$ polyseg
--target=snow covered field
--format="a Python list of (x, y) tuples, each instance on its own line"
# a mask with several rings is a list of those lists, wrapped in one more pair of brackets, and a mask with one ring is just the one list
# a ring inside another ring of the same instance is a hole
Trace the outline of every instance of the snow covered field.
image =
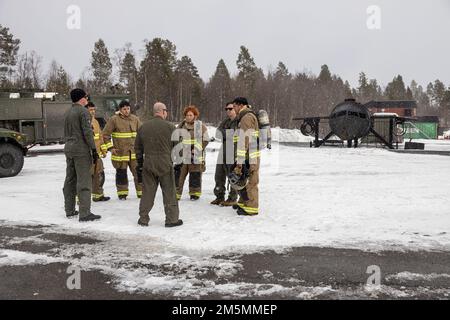
[[(213, 199), (214, 173), (218, 142), (213, 142), (208, 146), (207, 170), (203, 178), (203, 195), (197, 203), (188, 199), (186, 185), (180, 205), (181, 217), (185, 223), (182, 227), (170, 229), (164, 228), (164, 216), (161, 192), (157, 194), (156, 204), (150, 215), (150, 227), (142, 228), (137, 225), (139, 203), (131, 184), (129, 200), (120, 203), (116, 196), (114, 182), (115, 174), (109, 158), (104, 159), (106, 170), (105, 194), (113, 197), (111, 201), (104, 203), (93, 203), (92, 211), (103, 216), (102, 220), (92, 223), (83, 223), (65, 218), (62, 189), (65, 173), (65, 159), (63, 154), (46, 154), (26, 158), (23, 170), (17, 177), (0, 179), (0, 219), (5, 224), (31, 224), (52, 225), (52, 229), (69, 234), (98, 234), (106, 243), (80, 246), (80, 252), (70, 248), (54, 257), (37, 256), (0, 250), (0, 264), (52, 263), (53, 258), (74, 261), (72, 257), (83, 251), (84, 256), (75, 262), (85, 268), (97, 268), (118, 278), (117, 288), (132, 292), (143, 290), (154, 292), (176, 291), (178, 297), (198, 297), (216, 292), (245, 297), (250, 291), (261, 296), (275, 292), (285, 292), (286, 288), (275, 285), (267, 292), (265, 287), (243, 283), (229, 283), (221, 284), (205, 281), (198, 288), (198, 276), (207, 268), (214, 268), (217, 276), (226, 278), (238, 272), (241, 267), (239, 261), (211, 257), (226, 254), (241, 254), (271, 249), (279, 252), (302, 246), (353, 248), (373, 251), (384, 250), (450, 250), (450, 158), (446, 156), (392, 153), (382, 149), (306, 148), (274, 144), (273, 149), (263, 151), (260, 178), (260, 215), (253, 217), (236, 216), (235, 210), (209, 205)], [(177, 266), (177, 270), (188, 270), (181, 275), (178, 271), (171, 275), (142, 268), (150, 263), (159, 266)], [(313, 297), (319, 288), (309, 288)], [(296, 131), (288, 134), (295, 141)], [(122, 261), (121, 267), (117, 268), (118, 261)], [(303, 287), (300, 292), (310, 292)]]
[(170, 230), (164, 228), (164, 217), (161, 193), (157, 196), (156, 205), (151, 213), (150, 228), (139, 228), (137, 224), (138, 200), (132, 190), (128, 202), (119, 202), (115, 196), (114, 171), (108, 158), (104, 161), (106, 168), (106, 194), (112, 196), (112, 200), (106, 203), (94, 203), (92, 211), (104, 217), (99, 223), (82, 224), (64, 217), (62, 188), (65, 171), (64, 154), (42, 155), (26, 159), (24, 168), (18, 177), (2, 179), (0, 183), (1, 219), (18, 222), (56, 224), (66, 228), (85, 229), (127, 234), (147, 235), (165, 246), (219, 253), (224, 251), (247, 250), (259, 250), (265, 248), (285, 248), (305, 245), (354, 247), (370, 249), (399, 247), (430, 249), (449, 249), (450, 241), (450, 158), (441, 156), (402, 154), (391, 153), (381, 149), (367, 149), (325, 148), (313, 149), (274, 145), (274, 149), (263, 151), (260, 188), (260, 215), (256, 217), (239, 217), (232, 209), (212, 206), (208, 203), (213, 199), (215, 152), (209, 152), (207, 156), (207, 170), (203, 179), (203, 196), (199, 202), (190, 202), (186, 191), (180, 203), (181, 217), (185, 223), (183, 227)]

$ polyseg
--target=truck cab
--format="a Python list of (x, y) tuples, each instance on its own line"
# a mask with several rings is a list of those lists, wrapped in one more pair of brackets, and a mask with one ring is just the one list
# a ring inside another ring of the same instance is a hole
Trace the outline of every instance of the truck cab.
[[(73, 103), (65, 97), (61, 97), (54, 93), (47, 93), (9, 93), (0, 95), (0, 127), (21, 133), (27, 135), (27, 144), (32, 145), (40, 144), (45, 145), (64, 142), (64, 116)], [(99, 122), (102, 129), (109, 118), (115, 113), (120, 101), (129, 99), (128, 95), (109, 94), (111, 95), (93, 95), (90, 99), (97, 107), (96, 117)]]

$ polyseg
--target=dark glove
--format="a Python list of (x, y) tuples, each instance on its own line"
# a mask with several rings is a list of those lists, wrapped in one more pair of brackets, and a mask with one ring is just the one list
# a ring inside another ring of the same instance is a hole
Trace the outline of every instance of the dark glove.
[(174, 165), (174, 171), (177, 172), (175, 171), (180, 171), (181, 169), (183, 164), (181, 163), (182, 164), (178, 164)]
[(138, 183), (142, 183), (143, 181), (142, 172), (143, 174), (143, 168), (141, 166), (137, 166), (136, 169)]
[(96, 149), (92, 149), (92, 160), (94, 165), (96, 164), (98, 159), (99, 159), (99, 156)]

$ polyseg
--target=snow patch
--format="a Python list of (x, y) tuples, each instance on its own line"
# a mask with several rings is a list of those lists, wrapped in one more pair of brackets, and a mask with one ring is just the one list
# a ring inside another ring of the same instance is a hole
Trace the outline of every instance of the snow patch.
[(49, 257), (45, 255), (35, 254), (20, 251), (12, 250), (0, 250), (0, 266), (20, 266), (41, 264), (42, 265), (59, 262), (63, 262), (64, 260), (57, 258)]
[(450, 278), (450, 274), (438, 274), (434, 273), (428, 274), (423, 274), (413, 273), (405, 271), (406, 272), (402, 272), (392, 275), (386, 276), (386, 280), (390, 281), (391, 280), (397, 280), (402, 282), (411, 281), (430, 281), (443, 278)]

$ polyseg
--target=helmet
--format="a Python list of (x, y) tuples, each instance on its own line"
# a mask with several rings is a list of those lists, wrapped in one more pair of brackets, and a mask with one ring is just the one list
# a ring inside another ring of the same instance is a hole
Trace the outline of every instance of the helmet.
[(248, 182), (248, 178), (244, 175), (239, 175), (234, 172), (231, 172), (228, 176), (229, 181), (231, 186), (234, 190), (239, 191), (243, 189), (247, 186)]

